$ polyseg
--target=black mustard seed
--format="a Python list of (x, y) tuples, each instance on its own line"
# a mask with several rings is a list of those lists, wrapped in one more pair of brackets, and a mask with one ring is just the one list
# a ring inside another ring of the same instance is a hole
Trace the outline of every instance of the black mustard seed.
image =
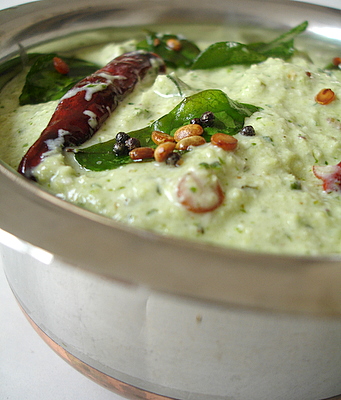
[(166, 158), (165, 162), (167, 165), (174, 166), (178, 163), (181, 158), (180, 154), (175, 152), (173, 152)]
[(125, 145), (128, 149), (130, 151), (136, 148), (141, 147), (140, 140), (134, 137), (131, 137), (125, 141)]
[(128, 150), (124, 143), (115, 143), (113, 147), (113, 152), (117, 155), (115, 156), (120, 156), (127, 155), (129, 151)]
[(215, 117), (213, 113), (213, 112), (208, 111), (208, 112), (203, 113), (201, 117), (200, 116), (201, 125), (204, 127), (209, 127), (213, 126)]
[(240, 134), (244, 135), (245, 136), (255, 136), (255, 131), (253, 127), (251, 126), (245, 126), (245, 128), (244, 126), (240, 132)]
[(200, 119), (201, 118), (194, 118), (189, 122), (192, 124), (196, 124), (201, 125), (202, 123)]
[(130, 137), (127, 133), (123, 132), (119, 132), (117, 133), (115, 138), (117, 143), (122, 143), (124, 144)]

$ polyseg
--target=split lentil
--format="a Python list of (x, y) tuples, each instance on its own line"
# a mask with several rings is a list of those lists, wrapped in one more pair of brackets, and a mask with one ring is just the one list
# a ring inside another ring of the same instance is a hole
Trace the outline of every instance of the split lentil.
[(192, 146), (194, 147), (202, 145), (206, 143), (206, 141), (204, 137), (200, 136), (190, 136), (185, 138), (184, 138), (177, 142), (176, 147), (174, 147), (178, 150), (188, 150), (188, 148)]
[(129, 152), (129, 155), (132, 160), (139, 161), (150, 159), (154, 158), (154, 149), (153, 149), (150, 147), (138, 147)]
[(163, 132), (157, 131), (153, 131), (151, 137), (152, 141), (156, 144), (158, 145), (165, 142), (173, 142), (175, 141), (174, 137)]
[(236, 149), (237, 147), (238, 141), (235, 137), (222, 133), (217, 133), (211, 136), (211, 143), (227, 151), (232, 151)]
[(330, 89), (328, 88), (324, 89), (323, 89), (316, 95), (315, 100), (318, 103), (322, 105), (327, 105), (334, 101), (336, 97), (335, 93)]
[(172, 50), (176, 51), (180, 51), (182, 48), (181, 42), (177, 39), (168, 39), (166, 42), (167, 47)]
[(68, 74), (70, 70), (69, 66), (62, 58), (58, 57), (54, 57), (53, 60), (53, 64), (56, 71), (63, 75), (67, 75)]
[(189, 124), (181, 127), (176, 130), (174, 134), (174, 138), (176, 142), (178, 142), (182, 139), (192, 136), (199, 136), (203, 134), (204, 130), (202, 126), (197, 124)]
[(333, 65), (338, 66), (336, 67), (341, 67), (341, 57), (336, 57), (334, 58), (333, 59)]
[(173, 151), (175, 148), (175, 143), (173, 142), (164, 142), (157, 146), (157, 147), (154, 152), (154, 157), (157, 162), (164, 162)]

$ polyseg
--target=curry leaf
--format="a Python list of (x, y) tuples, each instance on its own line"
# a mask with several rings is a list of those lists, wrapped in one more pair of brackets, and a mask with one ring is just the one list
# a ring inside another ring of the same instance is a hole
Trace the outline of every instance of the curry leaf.
[(20, 105), (31, 104), (36, 104), (59, 99), (78, 82), (85, 77), (96, 71), (99, 67), (92, 63), (79, 59), (63, 57), (63, 59), (69, 67), (69, 72), (65, 75), (58, 72), (54, 67), (53, 62), (53, 58), (57, 56), (56, 54), (42, 54), (36, 57), (34, 62), (29, 71), (26, 78), (25, 84), (19, 99)]
[(205, 112), (210, 111), (215, 114), (215, 123), (211, 130), (211, 134), (218, 132), (218, 131), (229, 134), (236, 134), (242, 128), (245, 117), (252, 115), (252, 113), (259, 110), (257, 106), (239, 103), (231, 99), (222, 91), (218, 89), (209, 89), (197, 93), (191, 96), (185, 98), (169, 113), (159, 119), (152, 124), (153, 130), (158, 130), (173, 135), (175, 130), (182, 126), (190, 123), (193, 118), (199, 118)]
[(2, 89), (4, 85), (20, 72), (24, 69), (22, 68), (32, 65), (33, 61), (41, 55), (37, 53), (23, 53), (23, 54), (6, 61), (0, 65), (0, 89)]
[(237, 64), (241, 64), (248, 65), (265, 61), (267, 58), (272, 57), (281, 58), (285, 60), (289, 59), (294, 54), (294, 38), (296, 37), (307, 29), (308, 23), (304, 21), (303, 23), (293, 28), (287, 32), (281, 35), (274, 40), (268, 43), (259, 42), (261, 43), (242, 44), (237, 42), (222, 42), (214, 43), (198, 55), (191, 68), (194, 69), (207, 69)]
[[(192, 42), (180, 36), (171, 34), (162, 34), (153, 32), (149, 32), (146, 37), (147, 38), (137, 44), (137, 49), (144, 50), (156, 53), (164, 60), (166, 65), (172, 68), (186, 67), (190, 67), (193, 61), (200, 52), (200, 49)], [(179, 44), (178, 48), (171, 45), (175, 43)]]
[(79, 164), (88, 169), (94, 171), (100, 171), (117, 168), (121, 166), (132, 162), (129, 156), (116, 156), (113, 151), (113, 147), (117, 140), (113, 139), (104, 143), (100, 143), (84, 149), (81, 149), (75, 152), (75, 158)]
[(308, 22), (304, 20), (304, 22), (285, 33), (281, 35), (272, 41), (266, 44), (261, 44), (257, 46), (258, 50), (263, 54), (265, 54), (270, 57), (290, 58), (294, 51), (293, 44), (294, 39), (300, 34), (306, 30), (308, 26)]
[(341, 62), (340, 64), (332, 63), (334, 62), (327, 64), (323, 69), (328, 71), (329, 70), (341, 70)]
[(266, 60), (266, 56), (256, 51), (252, 50), (251, 46), (235, 42), (218, 42), (211, 45), (198, 56), (191, 67), (193, 69), (206, 69), (224, 67), (224, 66), (241, 64), (244, 65), (250, 65), (254, 63), (258, 63)]
[[(243, 127), (245, 118), (250, 116), (261, 108), (251, 105), (237, 102), (230, 99), (222, 90), (215, 89), (200, 92), (185, 98), (174, 108), (170, 112), (146, 127), (135, 131), (129, 132), (130, 136), (138, 138), (143, 146), (156, 147), (151, 140), (151, 133), (155, 130), (161, 131), (172, 135), (180, 127), (190, 123), (191, 119), (198, 118), (204, 113), (208, 111), (213, 112), (215, 116), (214, 125), (204, 129), (204, 135), (209, 141), (209, 137), (215, 133), (220, 132), (233, 135), (239, 132)], [(94, 145), (87, 148), (80, 148), (75, 151), (75, 158), (80, 165), (85, 168), (90, 170), (97, 171), (116, 168), (133, 161), (127, 156), (117, 156), (113, 151), (113, 147), (115, 143), (115, 139)]]

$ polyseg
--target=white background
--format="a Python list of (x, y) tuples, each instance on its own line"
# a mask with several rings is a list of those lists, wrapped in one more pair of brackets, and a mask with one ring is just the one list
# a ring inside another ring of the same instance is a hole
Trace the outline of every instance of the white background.
[[(76, 371), (54, 353), (40, 338), (31, 327), (20, 310), (10, 290), (5, 278), (0, 259), (0, 400), (123, 400), (123, 398), (97, 385)], [(0, 0), (0, 9), (17, 5), (34, 0)], [(341, 0), (311, 0), (312, 3), (341, 8)]]

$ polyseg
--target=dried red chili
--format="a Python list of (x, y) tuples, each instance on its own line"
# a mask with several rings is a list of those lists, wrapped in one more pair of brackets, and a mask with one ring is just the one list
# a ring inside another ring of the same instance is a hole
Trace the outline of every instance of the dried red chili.
[(161, 44), (161, 40), (158, 38), (154, 38), (153, 42), (153, 46), (157, 47), (158, 46)]
[(136, 85), (147, 73), (153, 67), (157, 68), (159, 72), (164, 72), (165, 68), (162, 60), (155, 53), (141, 52), (134, 52), (121, 55), (110, 62), (104, 67), (75, 85), (60, 101), (48, 125), (41, 134), (37, 141), (31, 146), (21, 161), (18, 170), (21, 174), (33, 180), (32, 169), (40, 163), (47, 152), (54, 149), (80, 145), (92, 137), (122, 100), (131, 93)]

